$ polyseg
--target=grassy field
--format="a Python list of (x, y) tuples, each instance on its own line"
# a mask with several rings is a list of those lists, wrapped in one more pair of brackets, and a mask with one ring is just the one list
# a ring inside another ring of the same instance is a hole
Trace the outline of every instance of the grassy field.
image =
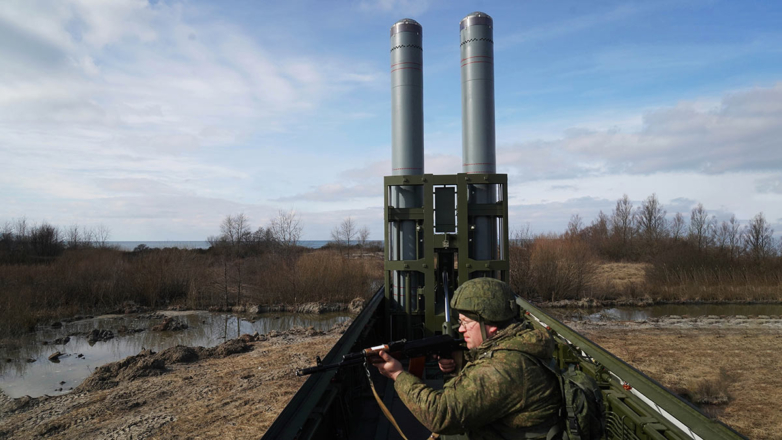
[(690, 399), (712, 417), (720, 420), (749, 438), (761, 440), (782, 439), (782, 378), (773, 367), (782, 364), (782, 330), (726, 328), (718, 331), (711, 329), (618, 329), (580, 330), (584, 335), (673, 391)]

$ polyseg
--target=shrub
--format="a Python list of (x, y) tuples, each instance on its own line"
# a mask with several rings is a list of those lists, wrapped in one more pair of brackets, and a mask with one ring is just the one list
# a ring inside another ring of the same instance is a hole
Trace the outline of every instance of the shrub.
[(551, 237), (540, 237), (535, 240), (530, 253), (530, 268), (535, 289), (538, 295), (547, 300), (554, 301), (562, 299), (577, 299), (586, 293), (596, 269), (595, 259), (589, 247), (579, 239), (573, 239), (569, 240)]

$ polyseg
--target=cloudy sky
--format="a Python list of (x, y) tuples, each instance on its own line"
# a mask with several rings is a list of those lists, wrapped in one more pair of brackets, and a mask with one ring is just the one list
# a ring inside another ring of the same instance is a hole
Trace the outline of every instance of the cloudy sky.
[(330, 230), (347, 215), (371, 229), (373, 240), (382, 238), (382, 177), (390, 172), (389, 27), (400, 18), (415, 18), (424, 28), (424, 82), (426, 173), (461, 172), (459, 20), (479, 9), (494, 17), (495, 34), (498, 171), (510, 175), (511, 227), (529, 226), (533, 232), (562, 231), (573, 213), (590, 222), (600, 210), (609, 212), (624, 193), (636, 204), (655, 192), (669, 214), (688, 211), (699, 202), (720, 218), (734, 214), (744, 222), (761, 211), (780, 234), (782, 223), (782, 3), (762, 1), (548, 2), (537, 1), (477, 2), (434, 0), (264, 1), (22, 0), (0, 2), (0, 223), (21, 217), (60, 225), (109, 226), (112, 240), (199, 240), (216, 233), (223, 216), (244, 212), (253, 226), (266, 225), (279, 210), (295, 210), (303, 222), (305, 239), (328, 239)]

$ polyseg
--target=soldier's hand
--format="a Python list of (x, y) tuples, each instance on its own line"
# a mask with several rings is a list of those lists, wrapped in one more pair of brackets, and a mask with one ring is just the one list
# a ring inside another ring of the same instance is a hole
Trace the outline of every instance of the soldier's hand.
[(396, 359), (381, 349), (378, 354), (381, 359), (373, 360), (373, 365), (377, 367), (380, 373), (394, 381), (403, 370), (402, 364)]
[(439, 356), (435, 355), (435, 357), (438, 361), (438, 365), (440, 369), (443, 373), (451, 373), (455, 370), (456, 366), (455, 360), (453, 359), (440, 358)]

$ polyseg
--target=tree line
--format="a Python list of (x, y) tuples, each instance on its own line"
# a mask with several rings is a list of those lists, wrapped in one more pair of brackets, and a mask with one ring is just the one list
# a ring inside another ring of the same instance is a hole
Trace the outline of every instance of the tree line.
[(76, 224), (62, 228), (50, 224), (45, 221), (37, 224), (29, 221), (24, 217), (8, 220), (0, 226), (0, 263), (22, 263), (42, 261), (59, 256), (67, 249), (104, 248), (108, 247), (108, 240), (110, 236), (110, 229), (103, 225), (92, 227), (80, 226)]
[[(627, 195), (617, 200), (614, 210), (608, 214), (601, 211), (587, 226), (579, 214), (572, 215), (565, 232), (535, 235), (529, 234), (529, 226), (513, 233), (510, 253), (511, 281), (516, 291), (525, 296), (550, 301), (585, 298), (610, 299), (642, 297), (663, 301), (695, 300), (762, 301), (782, 299), (782, 238), (775, 238), (773, 230), (762, 212), (745, 222), (739, 221), (735, 215), (721, 221), (699, 203), (687, 213), (678, 212), (669, 217), (656, 195), (652, 194), (635, 207)], [(643, 267), (644, 278), (639, 282), (616, 283), (626, 274), (607, 271), (608, 262), (619, 268), (625, 262)]]
[[(135, 310), (137, 306), (158, 308), (175, 304), (193, 309), (244, 310), (246, 306), (255, 305), (279, 309), (292, 309), (304, 303), (346, 303), (355, 298), (369, 296), (382, 278), (383, 261), (376, 258), (349, 258), (333, 249), (310, 249), (299, 245), (303, 227), (295, 212), (282, 211), (264, 227), (253, 228), (245, 214), (228, 215), (217, 225), (219, 233), (208, 239), (212, 245), (209, 249), (152, 249), (139, 246), (131, 253), (108, 245), (108, 229), (72, 228), (57, 228), (46, 223), (32, 225), (25, 219), (0, 223), (0, 338), (34, 329), (37, 324), (66, 316)], [(54, 251), (41, 244), (53, 245)]]
[(730, 260), (735, 260), (743, 257), (759, 260), (779, 256), (782, 251), (782, 237), (775, 239), (773, 230), (761, 211), (744, 225), (733, 215), (727, 220), (719, 221), (715, 215), (710, 215), (701, 203), (692, 208), (688, 217), (677, 211), (670, 220), (667, 213), (655, 194), (651, 195), (635, 208), (626, 193), (617, 203), (610, 215), (600, 212), (590, 225), (584, 227), (582, 218), (577, 214), (572, 216), (565, 232), (566, 237), (577, 237), (591, 244), (592, 248), (602, 256), (611, 260), (650, 261), (666, 249), (687, 247), (702, 253), (716, 253)]

